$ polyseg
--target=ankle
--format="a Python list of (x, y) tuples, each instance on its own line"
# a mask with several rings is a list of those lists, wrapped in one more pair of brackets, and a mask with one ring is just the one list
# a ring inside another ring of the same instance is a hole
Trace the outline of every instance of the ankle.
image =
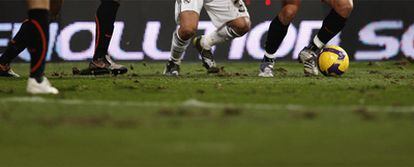
[(10, 67), (8, 64), (1, 64), (0, 62), (0, 70), (3, 71), (7, 71), (11, 68)]
[(41, 76), (32, 76), (32, 75), (29, 77), (33, 79), (37, 81), (36, 82), (40, 84), (41, 83), (45, 80), (44, 79), (43, 75)]
[(275, 58), (270, 58), (266, 56), (264, 56), (263, 60), (261, 61), (266, 62), (274, 63), (275, 62)]
[(322, 49), (320, 48), (313, 42), (311, 42), (307, 47), (307, 48), (316, 53), (320, 51)]
[(269, 62), (274, 63), (276, 59), (276, 56), (274, 52), (274, 54), (270, 54), (267, 52), (266, 51), (263, 59), (263, 62)]
[(180, 65), (181, 63), (181, 59), (177, 59), (172, 57), (170, 58), (170, 62), (175, 63), (173, 64)]

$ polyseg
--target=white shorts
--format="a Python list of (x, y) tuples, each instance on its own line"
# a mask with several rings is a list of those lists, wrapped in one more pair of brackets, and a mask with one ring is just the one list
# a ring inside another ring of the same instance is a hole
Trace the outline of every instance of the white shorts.
[(203, 7), (204, 7), (214, 25), (218, 28), (231, 21), (241, 17), (250, 17), (246, 7), (243, 0), (176, 0), (175, 9), (175, 17), (178, 25), (179, 23), (179, 13), (186, 11), (192, 11), (197, 12), (199, 15)]

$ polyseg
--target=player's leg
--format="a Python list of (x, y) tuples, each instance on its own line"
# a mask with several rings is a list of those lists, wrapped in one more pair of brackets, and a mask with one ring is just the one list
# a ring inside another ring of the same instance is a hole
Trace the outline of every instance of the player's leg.
[(276, 57), (276, 53), (284, 39), (287, 34), (289, 26), (299, 10), (301, 1), (299, 0), (284, 0), (282, 6), (282, 10), (278, 14), (272, 21), (269, 28), (267, 38), (265, 45), (265, 53), (264, 57), (260, 66), (260, 70), (259, 77), (273, 77), (273, 72), (274, 64)]
[(249, 31), (251, 26), (250, 19), (247, 17), (241, 17), (231, 21), (222, 27), (211, 33), (203, 36), (196, 37), (193, 41), (194, 46), (196, 47), (200, 54), (202, 59), (203, 65), (207, 70), (208, 73), (218, 73), (219, 69), (216, 66), (212, 51), (211, 52), (212, 47), (218, 44), (240, 37), (244, 35)]
[(234, 2), (223, 0), (218, 0), (214, 1), (211, 1), (205, 4), (205, 8), (211, 19), (213, 23), (218, 29), (211, 33), (206, 35), (197, 37), (193, 41), (194, 45), (200, 53), (203, 61), (203, 66), (207, 69), (209, 73), (215, 73), (219, 72), (213, 57), (213, 52), (212, 54), (211, 48), (216, 45), (233, 39), (244, 35), (249, 31), (251, 26), (250, 19), (247, 9), (244, 4), (242, 0)]
[(29, 18), (28, 23), (26, 35), (24, 38), (24, 40), (31, 56), (31, 65), (30, 76), (28, 82), (27, 89), (28, 93), (35, 94), (58, 94), (58, 90), (52, 86), (46, 77), (44, 77), (45, 64), (45, 60), (47, 53), (48, 49), (49, 29), (49, 0), (27, 0), (29, 10), (28, 13)]
[(97, 10), (95, 19), (96, 23), (96, 28), (95, 49), (93, 59), (90, 63), (89, 67), (92, 72), (96, 75), (101, 74), (106, 74), (110, 72), (114, 74), (125, 74), (128, 70), (127, 68), (112, 61), (108, 54), (108, 50), (114, 29), (114, 25), (116, 18), (117, 12), (120, 5), (120, 0), (101, 0), (101, 3)]
[[(1, 57), (0, 58), (0, 77), (19, 77), (19, 75), (14, 72), (13, 71), (10, 66), (11, 61), (16, 58), (27, 46), (25, 39), (26, 39), (30, 38), (30, 34), (28, 38), (27, 36), (30, 31), (31, 24), (27, 18), (22, 24), (22, 25), (18, 32), (15, 36), (9, 43), (5, 51)], [(51, 0), (50, 3), (51, 16), (56, 17), (60, 11), (63, 0)]]
[(200, 45), (201, 49), (207, 50), (211, 50), (212, 47), (216, 45), (244, 35), (250, 30), (250, 25), (251, 27), (250, 21), (248, 17), (241, 17), (231, 21), (224, 26), (209, 34), (207, 34), (199, 38), (200, 40)]
[(10, 64), (26, 47), (25, 39), (27, 39), (30, 37), (26, 37), (28, 33), (30, 33), (31, 28), (31, 24), (27, 18), (22, 24), (18, 32), (15, 36), (9, 43), (5, 51), (1, 57), (0, 58), (0, 77), (21, 77), (13, 71), (10, 66)]
[(315, 38), (314, 43), (316, 46), (320, 48), (330, 41), (333, 38), (345, 27), (347, 20), (351, 13), (353, 9), (353, 0), (325, 0), (323, 1), (332, 7), (332, 9), (323, 22), (323, 25), (319, 32)]
[(50, 15), (52, 20), (56, 20), (59, 16), (62, 6), (64, 2), (64, 0), (50, 0)]
[(344, 28), (348, 17), (349, 17), (353, 9), (353, 0), (324, 0), (324, 2), (331, 6), (332, 10), (324, 20), (322, 27), (309, 46), (305, 47), (299, 55), (300, 59), (304, 64), (304, 69), (305, 75), (318, 75), (318, 70), (316, 64), (317, 55), (318, 55), (322, 48)]
[(179, 28), (173, 33), (171, 48), (171, 54), (169, 62), (168, 62), (164, 71), (164, 75), (171, 75), (175, 76), (179, 75), (180, 70), (180, 66), (183, 55), (189, 44), (191, 39), (196, 33), (198, 25), (199, 17), (199, 13), (201, 10), (203, 4), (202, 0), (198, 1), (191, 1), (188, 3), (182, 0), (177, 1), (175, 6), (176, 12), (177, 23), (179, 24)]

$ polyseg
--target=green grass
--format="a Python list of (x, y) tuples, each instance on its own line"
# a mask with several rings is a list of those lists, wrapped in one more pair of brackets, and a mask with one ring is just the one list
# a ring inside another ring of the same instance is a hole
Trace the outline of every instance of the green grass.
[[(163, 63), (140, 63), (124, 63), (131, 67), (131, 71), (125, 76), (80, 77), (71, 75), (72, 66), (85, 67), (87, 63), (78, 63), (48, 64), (46, 73), (50, 80), (62, 93), (57, 96), (30, 96), (25, 93), (26, 76), (19, 79), (0, 78), (0, 166), (11, 167), (39, 167), (74, 166), (78, 167), (129, 166), (215, 166), (253, 166), (313, 166), (317, 167), (370, 166), (409, 167), (414, 166), (414, 65), (404, 62), (351, 63), (350, 71), (340, 78), (314, 77), (303, 77), (301, 65), (296, 63), (284, 62), (277, 64), (277, 77), (268, 79), (256, 77), (258, 63), (222, 63), (226, 72), (219, 75), (207, 75), (199, 64), (183, 63), (181, 78), (161, 76)], [(13, 67), (17, 73), (25, 75), (28, 71), (28, 64), (15, 64)]]

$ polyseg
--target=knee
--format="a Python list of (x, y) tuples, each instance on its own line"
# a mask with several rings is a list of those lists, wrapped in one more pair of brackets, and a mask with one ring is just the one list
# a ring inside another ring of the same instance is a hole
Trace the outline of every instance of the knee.
[(285, 6), (282, 10), (279, 15), (279, 18), (282, 23), (286, 25), (291, 23), (294, 18), (295, 18), (297, 13), (299, 9), (299, 6), (293, 5), (289, 5)]
[(190, 39), (196, 34), (197, 28), (193, 26), (181, 26), (178, 31), (178, 33), (179, 37), (183, 40), (188, 40)]
[(343, 3), (335, 5), (334, 8), (337, 13), (343, 17), (347, 18), (348, 17), (350, 16), (354, 8), (354, 6), (352, 2), (353, 1), (348, 1), (345, 3)]
[(238, 34), (236, 35), (242, 36), (246, 34), (246, 33), (250, 31), (251, 27), (251, 23), (249, 18), (245, 17), (246, 18), (240, 18), (234, 21), (230, 24), (230, 27)]
[(30, 9), (43, 9), (50, 10), (50, 2), (47, 0), (38, 0), (36, 1), (32, 0), (28, 0), (27, 2), (29, 10)]

